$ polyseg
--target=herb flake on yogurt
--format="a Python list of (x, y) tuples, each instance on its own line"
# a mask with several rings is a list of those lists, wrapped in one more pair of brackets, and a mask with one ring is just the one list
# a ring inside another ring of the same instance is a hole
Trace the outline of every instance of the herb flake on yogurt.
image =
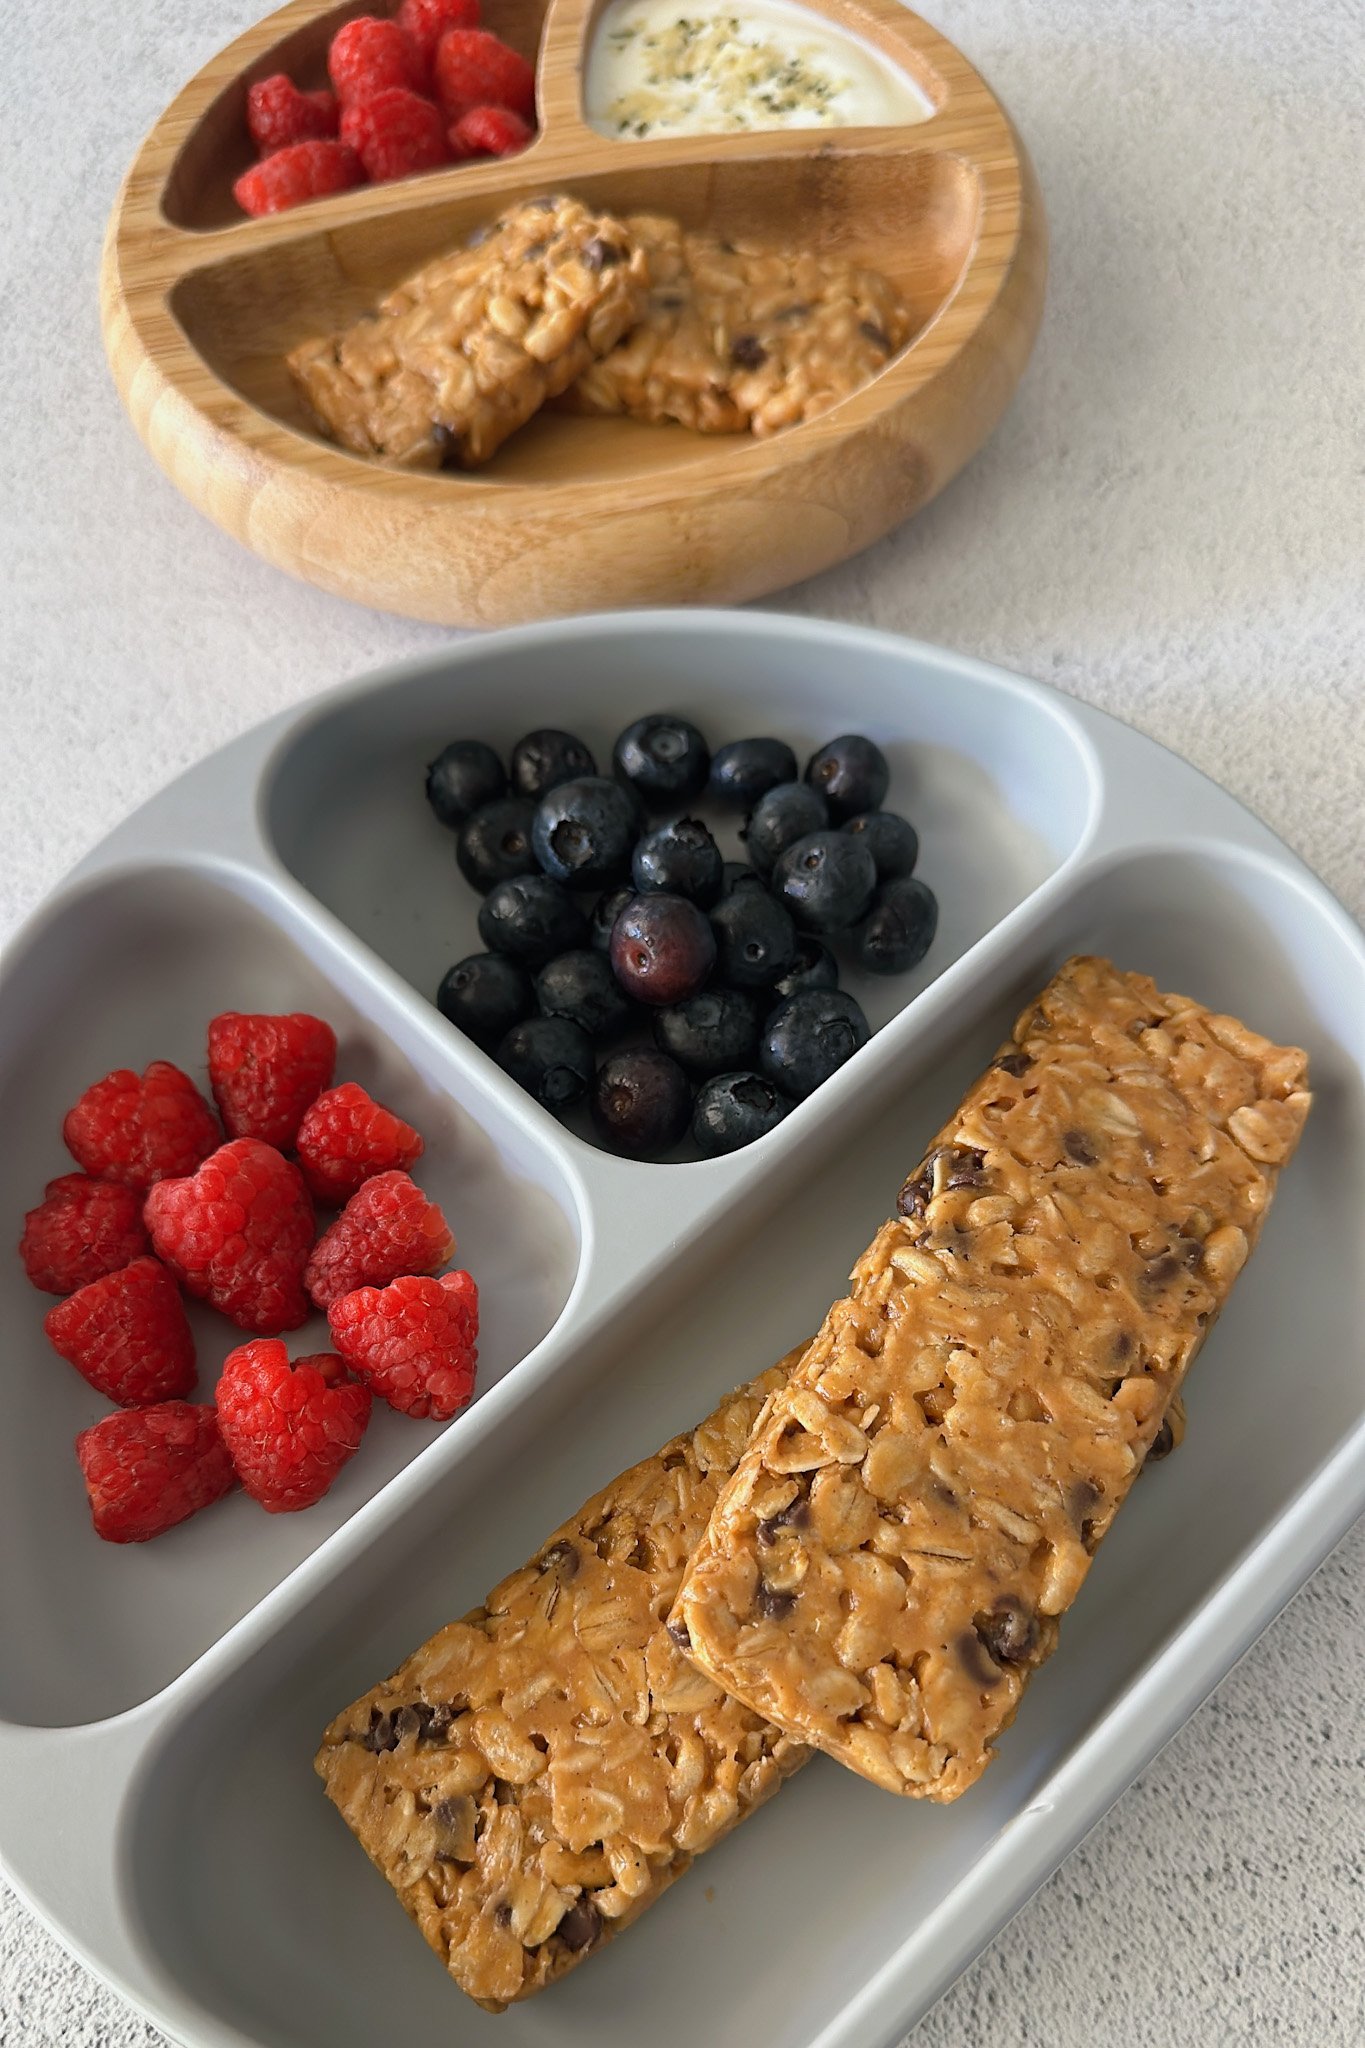
[(683, 0), (684, 11), (672, 0), (611, 0), (600, 19), (589, 60), (585, 89), (586, 118), (598, 132), (619, 140), (764, 129), (895, 125), (925, 120), (933, 109), (913, 81), (871, 47), (803, 8), (780, 0), (745, 0), (742, 5)]

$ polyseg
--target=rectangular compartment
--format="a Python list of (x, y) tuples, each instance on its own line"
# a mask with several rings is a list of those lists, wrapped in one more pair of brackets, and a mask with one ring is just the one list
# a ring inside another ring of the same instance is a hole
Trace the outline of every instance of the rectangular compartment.
[[(951, 1047), (906, 1044), (897, 1107), (853, 1115), (829, 1170), (756, 1231), (737, 1225), (707, 1284), (650, 1338), (577, 1355), (536, 1417), (519, 1411), (462, 1485), (416, 1501), (345, 1577), (182, 1718), (148, 1757), (129, 1804), (125, 1870), (144, 1963), (166, 1984), (166, 2017), (187, 2032), (281, 2048), (368, 2048), (393, 2030), (476, 2043), (682, 2048), (701, 2036), (711, 2048), (872, 2048), (912, 2022), (1169, 1732), (1171, 1704), (1227, 1667), (1311, 1564), (1311, 1536), (1275, 1528), (1330, 1456), (1363, 1432), (1365, 1400), (1358, 1341), (1365, 1303), (1357, 1234), (1365, 1187), (1365, 978), (1297, 877), (1256, 855), (1195, 848), (1125, 856), (984, 965)], [(310, 1758), (326, 1719), (524, 1557), (581, 1498), (814, 1326), (930, 1135), (1033, 991), (1074, 950), (1098, 950), (1310, 1050), (1318, 1102), (1259, 1249), (1189, 1382), (1187, 1442), (1139, 1481), (984, 1783), (947, 1809), (894, 1800), (820, 1758), (604, 1954), (543, 1997), (493, 2020), (461, 1999), (322, 1797)], [(1214, 1617), (1207, 1603), (1258, 1546), (1260, 1566), (1241, 1618)], [(1163, 1649), (1166, 1686), (1139, 1730), (1119, 1710)], [(1088, 1736), (1091, 1768), (1081, 1786), (1053, 1774)]]
[[(436, 1060), (412, 1046), (400, 1052), (358, 975), (330, 963), (328, 946), (305, 952), (259, 907), (207, 872), (128, 868), (63, 897), (7, 966), (0, 1016), (0, 1126), (5, 1134), (0, 1315), (5, 1334), (6, 1427), (0, 1433), (0, 1611), (0, 1716), (48, 1726), (93, 1721), (135, 1705), (168, 1683), (448, 1426), (405, 1419), (377, 1402), (364, 1444), (322, 1503), (301, 1514), (270, 1516), (239, 1493), (148, 1545), (115, 1547), (95, 1538), (72, 1445), (75, 1434), (112, 1410), (46, 1342), (41, 1318), (57, 1298), (32, 1289), (12, 1248), (47, 1180), (76, 1168), (61, 1142), (61, 1118), (83, 1089), (115, 1067), (172, 1059), (206, 1090), (205, 1031), (217, 1011), (313, 1009), (332, 1023), (339, 1037), (338, 1078), (356, 1080), (421, 1130), (428, 1148), (414, 1175), (445, 1211), (457, 1236), (457, 1256), (481, 1282), (480, 1393), (498, 1381), (549, 1332), (569, 1296), (578, 1266), (580, 1224), (574, 1195), (558, 1168), (498, 1109), (474, 1110), (451, 1094)], [(201, 1377), (192, 1398), (209, 1401), (222, 1358), (247, 1337), (209, 1309), (192, 1309)], [(294, 1356), (328, 1348), (327, 1327), (320, 1316), (288, 1338)]]

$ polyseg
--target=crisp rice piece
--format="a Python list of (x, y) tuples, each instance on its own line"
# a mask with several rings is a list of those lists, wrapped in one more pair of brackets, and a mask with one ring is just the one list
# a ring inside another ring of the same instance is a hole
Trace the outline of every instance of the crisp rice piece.
[(611, 347), (641, 315), (648, 275), (646, 257), (620, 222), (564, 196), (518, 203), (481, 241), (430, 264), (392, 292), (375, 312), (338, 334), (307, 340), (287, 360), (295, 385), (324, 432), (355, 453), (414, 468), (470, 468), (488, 461), (503, 441)]
[(635, 215), (625, 222), (631, 236), (648, 254), (651, 285), (644, 317), (608, 354), (585, 371), (560, 403), (564, 409), (593, 414), (623, 414), (650, 422), (674, 421), (701, 432), (771, 434), (821, 414), (874, 377), (911, 338), (911, 316), (895, 287), (878, 272), (806, 253), (786, 254), (685, 232), (672, 220)]
[(1173, 1396), (1253, 1244), (1309, 1108), (1305, 1056), (1101, 959), (1073, 959), (1017, 1021), (1013, 1037), (938, 1136), (803, 1359), (762, 1419), (693, 1559), (674, 1615), (701, 1670), (789, 1732), (891, 1791), (949, 1801), (978, 1779), (1083, 1582), (1093, 1553), (1152, 1447), (1161, 1454), (1182, 1427)]
[(328, 1794), (459, 1986), (491, 2011), (543, 1989), (645, 1910), (693, 1861), (768, 1797), (808, 1755), (698, 1674), (664, 1627), (684, 1566), (764, 1404), (801, 1355), (800, 1347), (761, 1377), (724, 1400), (696, 1430), (680, 1435), (597, 1494), (472, 1613), (443, 1630), (329, 1725), (315, 1763)]

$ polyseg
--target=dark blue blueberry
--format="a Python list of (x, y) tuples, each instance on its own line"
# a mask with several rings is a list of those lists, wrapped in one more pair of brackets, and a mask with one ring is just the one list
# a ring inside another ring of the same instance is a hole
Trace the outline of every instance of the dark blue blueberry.
[(784, 782), (794, 782), (798, 776), (797, 758), (787, 742), (772, 738), (751, 738), (728, 743), (714, 754), (711, 761), (709, 794), (716, 803), (745, 811), (750, 810), (770, 789)]
[(741, 887), (723, 899), (711, 912), (711, 927), (715, 935), (717, 979), (726, 986), (743, 989), (769, 988), (793, 964), (797, 937), (789, 914), (765, 889)]
[(865, 843), (839, 830), (831, 829), (807, 835), (793, 843), (780, 856), (772, 873), (772, 891), (788, 910), (799, 929), (820, 933), (842, 931), (858, 922), (868, 912), (876, 884), (875, 862)]
[(537, 862), (530, 838), (534, 807), (522, 798), (506, 798), (487, 804), (471, 814), (459, 828), (456, 849), (457, 862), (464, 877), (475, 889), (484, 894), (498, 882), (516, 876), (536, 873)]
[(581, 948), (558, 955), (540, 970), (535, 983), (535, 995), (542, 1015), (564, 1017), (586, 1031), (594, 1041), (605, 1041), (620, 1035), (630, 1024), (636, 1013), (618, 985), (607, 957), (600, 951)]
[(545, 794), (536, 807), (531, 832), (535, 854), (546, 874), (577, 889), (600, 889), (623, 880), (629, 874), (630, 858), (641, 820), (630, 793), (608, 778), (587, 775), (560, 784)]
[(684, 818), (656, 829), (637, 842), (632, 859), (632, 877), (636, 887), (642, 894), (663, 891), (683, 895), (706, 909), (721, 895), (724, 863), (719, 849), (707, 826), (697, 819)]
[(634, 895), (621, 910), (612, 931), (610, 958), (613, 971), (626, 994), (653, 1007), (664, 1007), (684, 1001), (705, 986), (716, 960), (716, 940), (706, 916), (695, 904), (675, 894)]
[(775, 1127), (789, 1111), (790, 1103), (769, 1080), (753, 1072), (731, 1072), (706, 1081), (698, 1091), (692, 1115), (691, 1131), (696, 1147), (705, 1156), (717, 1156), (739, 1150)]
[(684, 1073), (674, 1060), (652, 1047), (635, 1047), (609, 1054), (599, 1067), (593, 1084), (592, 1113), (599, 1133), (612, 1150), (632, 1158), (653, 1158), (671, 1150), (686, 1132), (691, 1112), (692, 1091)]
[(840, 823), (849, 817), (879, 809), (889, 788), (890, 772), (886, 757), (875, 743), (861, 735), (846, 733), (814, 753), (806, 767), (806, 782), (825, 796), (833, 822)]
[(742, 834), (751, 864), (764, 879), (770, 874), (780, 854), (797, 839), (827, 826), (829, 822), (828, 808), (822, 796), (807, 784), (793, 781), (775, 786), (761, 798), (750, 814)]
[(890, 880), (880, 885), (868, 916), (855, 935), (858, 964), (877, 974), (898, 974), (909, 970), (925, 956), (934, 938), (938, 920), (938, 904), (932, 891), (920, 880), (908, 877)]
[(766, 886), (762, 878), (748, 862), (725, 861), (723, 865), (721, 895), (728, 896), (737, 889), (754, 886), (761, 888)]
[(598, 898), (590, 913), (589, 919), (591, 944), (605, 953), (609, 950), (612, 930), (619, 913), (637, 892), (629, 882), (603, 892)]
[(485, 953), (470, 956), (451, 967), (441, 982), (435, 1002), (443, 1015), (485, 1049), (494, 1047), (513, 1025), (531, 1014), (536, 1002), (529, 974), (515, 961), (501, 954)]
[(536, 802), (552, 788), (568, 780), (596, 774), (596, 762), (588, 747), (574, 735), (558, 729), (544, 728), (528, 733), (515, 744), (510, 759), (511, 782), (515, 793)]
[(654, 1019), (654, 1034), (657, 1044), (691, 1074), (703, 1076), (732, 1071), (756, 1060), (760, 1018), (755, 998), (741, 991), (720, 987), (705, 989), (688, 1000), (660, 1011)]
[(909, 876), (915, 867), (919, 848), (918, 834), (908, 820), (889, 811), (872, 811), (849, 818), (843, 829), (866, 844), (873, 857), (879, 882)]
[(711, 759), (706, 740), (694, 724), (674, 714), (653, 714), (635, 721), (622, 732), (614, 746), (613, 759), (617, 774), (633, 787), (648, 809), (657, 810), (691, 802), (706, 785)]
[(477, 927), (486, 946), (536, 969), (559, 954), (585, 944), (587, 936), (586, 918), (568, 891), (547, 876), (537, 874), (511, 878), (495, 885), (480, 908)]
[(782, 998), (802, 990), (834, 989), (838, 984), (838, 966), (832, 953), (817, 938), (801, 933), (797, 939), (795, 955), (792, 964), (773, 986), (773, 997)]
[(590, 1039), (580, 1027), (563, 1018), (535, 1016), (514, 1025), (498, 1044), (496, 1055), (499, 1065), (546, 1108), (559, 1113), (584, 1100), (593, 1077), (593, 1053)]
[(866, 1042), (871, 1034), (863, 1011), (852, 997), (838, 990), (809, 990), (787, 997), (766, 1019), (761, 1042), (761, 1066), (765, 1075), (784, 1093), (799, 1100), (809, 1096)]
[(449, 743), (427, 767), (425, 785), (428, 802), (439, 821), (449, 827), (457, 827), (473, 812), (503, 797), (507, 788), (507, 778), (499, 757), (491, 747), (479, 740), (459, 740)]

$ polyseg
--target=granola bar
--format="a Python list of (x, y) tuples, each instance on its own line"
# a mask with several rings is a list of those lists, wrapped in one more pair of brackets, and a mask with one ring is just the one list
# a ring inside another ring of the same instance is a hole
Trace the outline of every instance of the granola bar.
[(583, 372), (561, 403), (566, 409), (593, 414), (624, 414), (650, 422), (675, 421), (701, 432), (770, 435), (824, 412), (874, 377), (911, 337), (911, 316), (892, 283), (874, 271), (805, 254), (785, 254), (685, 232), (673, 220), (636, 215), (625, 222), (632, 240), (647, 252), (651, 284), (643, 319), (607, 354)]
[(1017, 1023), (1013, 1037), (937, 1137), (789, 1382), (767, 1409), (688, 1569), (671, 1624), (686, 1630), (697, 1666), (756, 1711), (890, 1791), (950, 1801), (982, 1774), (1032, 1672), (1050, 1653), (1098, 1544), (1169, 1417), (1177, 1435), (1176, 1389), (1252, 1247), (1309, 1108), (1305, 1055), (1097, 958), (1072, 959)]
[(806, 1759), (806, 1752), (719, 1690), (688, 1663), (663, 1624), (688, 1558), (766, 1400), (802, 1354), (797, 1350), (596, 1496), (476, 1610), (443, 1630), (330, 1724), (315, 1762), (328, 1794), (460, 1987), (491, 2011), (543, 1989), (646, 1909), (697, 1856), (752, 1812)]
[(618, 340), (641, 314), (648, 272), (644, 255), (619, 221), (558, 195), (518, 204), (478, 243), (426, 266), (388, 296), (377, 309), (342, 332), (309, 340), (292, 351), (287, 362), (297, 388), (324, 431), (353, 452), (416, 468), (468, 468), (487, 461), (504, 440)]

